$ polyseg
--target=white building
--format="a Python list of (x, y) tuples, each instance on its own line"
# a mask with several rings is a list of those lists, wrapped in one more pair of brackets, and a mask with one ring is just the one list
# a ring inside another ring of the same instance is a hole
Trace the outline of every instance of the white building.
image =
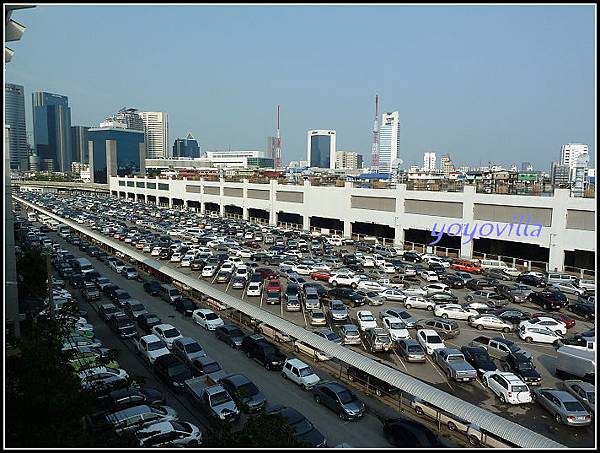
[(388, 113), (383, 113), (382, 118), (382, 123), (379, 132), (379, 173), (390, 173), (392, 169), (392, 166), (399, 156), (400, 123), (399, 122), (399, 111)]
[(337, 151), (336, 156), (335, 169), (359, 169), (359, 155), (355, 152)]
[(233, 150), (231, 151), (206, 151), (206, 159), (210, 161), (216, 166), (231, 167), (247, 167), (249, 158), (265, 158), (265, 152), (261, 150), (241, 150), (239, 151)]
[(144, 126), (146, 149), (146, 158), (163, 158), (170, 157), (170, 150), (168, 138), (168, 117), (166, 112), (139, 112), (139, 114), (142, 119)]
[(309, 130), (307, 133), (307, 151), (308, 167), (327, 168), (334, 169), (336, 161), (336, 131), (332, 130)]
[(435, 172), (436, 170), (436, 156), (435, 152), (430, 152), (428, 153), (424, 153), (424, 161), (423, 170), (426, 172)]

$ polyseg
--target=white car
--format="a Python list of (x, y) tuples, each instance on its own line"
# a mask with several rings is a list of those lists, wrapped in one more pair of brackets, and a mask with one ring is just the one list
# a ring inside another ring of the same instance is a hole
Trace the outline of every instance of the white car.
[(169, 350), (172, 348), (173, 343), (176, 339), (183, 338), (183, 335), (179, 331), (179, 330), (170, 324), (160, 324), (152, 327), (152, 333), (156, 335), (160, 339), (164, 342)]
[(168, 421), (161, 421), (148, 426), (135, 432), (135, 436), (139, 441), (141, 447), (197, 447), (201, 444), (202, 438), (202, 433), (198, 427), (188, 422), (181, 421), (170, 420)]
[(386, 317), (388, 316), (382, 318), (383, 325), (386, 329), (391, 337), (392, 341), (397, 341), (397, 340), (410, 338), (410, 336), (406, 325), (401, 318)]
[(436, 304), (433, 302), (428, 300), (423, 297), (417, 296), (408, 296), (404, 301), (404, 306), (408, 309), (413, 308), (425, 309), (430, 311), (434, 310)]
[(300, 275), (309, 275), (313, 272), (313, 268), (307, 265), (301, 264), (292, 267), (293, 271)]
[(386, 286), (385, 286), (378, 282), (373, 280), (360, 280), (357, 285), (357, 289), (361, 290), (370, 291), (380, 292), (386, 290)]
[(154, 247), (151, 252), (151, 256), (159, 256), (162, 249), (162, 247)]
[(207, 309), (197, 309), (192, 312), (192, 317), (195, 323), (198, 324), (208, 330), (214, 330), (218, 327), (224, 325), (224, 321), (215, 313), (211, 310)]
[(375, 267), (375, 262), (373, 258), (369, 256), (364, 256), (361, 261), (362, 261), (361, 263), (363, 267)]
[(319, 383), (320, 379), (309, 365), (296, 358), (288, 358), (285, 362), (281, 373), (284, 379), (288, 379), (302, 387), (305, 390), (309, 390)]
[(150, 244), (144, 244), (142, 248), (142, 252), (146, 252), (145, 253), (151, 252), (152, 249), (151, 248)]
[(234, 270), (235, 270), (235, 266), (232, 262), (228, 261), (226, 261), (221, 265), (220, 272), (228, 272), (232, 274), (233, 274)]
[(250, 282), (247, 288), (246, 293), (247, 296), (256, 296), (260, 297), (262, 293), (262, 283), (260, 282)]
[(387, 289), (385, 290), (380, 292), (379, 295), (384, 299), (387, 301), (398, 301), (400, 302), (406, 299), (407, 296), (400, 290), (396, 289)]
[(380, 266), (382, 270), (386, 273), (393, 274), (396, 272), (394, 265), (388, 262), (385, 262)]
[(191, 262), (194, 260), (195, 256), (193, 255), (185, 255), (181, 260), (180, 266), (183, 267), (189, 267), (191, 266)]
[(420, 287), (408, 287), (410, 288), (403, 289), (402, 292), (407, 296), (427, 296), (427, 291), (423, 289)]
[(567, 331), (566, 325), (563, 323), (552, 318), (546, 317), (539, 317), (526, 320), (519, 322), (519, 328), (524, 325), (525, 329), (534, 327), (541, 328), (545, 328), (551, 330), (564, 336)]
[(202, 269), (201, 276), (204, 277), (212, 277), (216, 274), (217, 268), (217, 266), (211, 265), (207, 265)]
[(432, 355), (435, 349), (441, 349), (446, 347), (443, 341), (440, 337), (435, 330), (429, 329), (419, 329), (416, 333), (416, 338), (419, 343), (423, 348), (428, 355)]
[(549, 329), (542, 327), (527, 327), (524, 325), (522, 325), (518, 328), (517, 333), (520, 338), (528, 343), (537, 342), (535, 343), (558, 344), (558, 340), (562, 340), (562, 335)]
[(432, 281), (438, 281), (438, 276), (436, 272), (432, 271), (424, 270), (426, 271), (421, 271), (419, 274), (420, 277), (429, 282)]
[(181, 253), (177, 252), (174, 252), (170, 259), (170, 262), (179, 262), (182, 260), (183, 256)]
[(483, 314), (469, 319), (469, 325), (478, 329), (479, 330), (487, 329), (498, 330), (508, 333), (514, 330), (514, 326), (509, 322), (498, 317), (494, 315), (488, 314)]
[(85, 389), (90, 390), (98, 386), (108, 385), (115, 382), (122, 381), (128, 378), (128, 373), (122, 369), (118, 369), (102, 366), (97, 366), (99, 367), (88, 368), (79, 372), (78, 375), (81, 380), (81, 386)]
[(313, 271), (316, 271), (331, 272), (331, 266), (328, 265), (324, 263), (315, 263), (312, 267)]
[(434, 311), (434, 315), (437, 317), (441, 317), (445, 319), (451, 318), (449, 319), (467, 320), (480, 314), (477, 311), (472, 309), (467, 309), (458, 304), (440, 304), (435, 306)]
[(301, 352), (311, 357), (316, 361), (322, 361), (331, 360), (333, 357), (326, 353), (317, 349), (310, 345), (297, 339), (294, 343), (294, 351), (298, 353)]
[(377, 322), (371, 311), (367, 310), (359, 310), (357, 313), (357, 319), (359, 327), (361, 331), (365, 331), (377, 327)]
[(245, 265), (239, 265), (235, 270), (234, 277), (242, 277), (247, 279), (249, 276), (249, 271), (247, 266)]
[(425, 285), (421, 288), (426, 291), (428, 296), (436, 293), (441, 292), (451, 293), (451, 290), (449, 286), (443, 283), (439, 282), (437, 283), (433, 283), (426, 285)]
[(529, 403), (532, 401), (531, 393), (529, 387), (518, 377), (512, 373), (499, 371), (488, 371), (483, 374), (482, 379), (485, 385), (489, 387), (492, 392), (498, 396), (503, 403), (509, 403), (514, 405), (518, 404)]
[(506, 274), (511, 277), (518, 277), (521, 273), (522, 272), (513, 267), (508, 267), (504, 268), (505, 267), (501, 268), (502, 272)]
[(357, 288), (359, 280), (356, 276), (346, 273), (339, 273), (331, 276), (328, 281), (331, 285), (335, 287), (339, 285), (351, 286), (353, 289)]
[(137, 345), (137, 350), (140, 355), (150, 363), (153, 364), (156, 358), (162, 355), (169, 354), (169, 350), (164, 343), (157, 335), (151, 334), (143, 336), (138, 340)]

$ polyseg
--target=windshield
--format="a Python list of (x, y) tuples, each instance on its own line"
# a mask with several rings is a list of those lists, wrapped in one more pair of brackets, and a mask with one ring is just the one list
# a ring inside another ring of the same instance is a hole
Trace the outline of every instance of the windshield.
[(441, 338), (438, 336), (427, 336), (427, 342), (433, 344), (441, 344), (442, 342)]
[(145, 306), (142, 304), (135, 304), (137, 305), (133, 305), (131, 308), (132, 311), (141, 311), (145, 310)]
[(421, 349), (420, 345), (410, 345), (409, 347), (408, 345), (407, 351), (410, 353), (418, 353), (422, 352), (422, 347)]
[[(303, 377), (309, 376), (315, 373), (313, 371), (310, 367), (306, 367), (299, 370), (299, 372), (300, 376)], [(593, 398), (593, 395), (592, 396)]]
[(296, 424), (292, 425), (292, 427), (294, 431), (297, 435), (301, 435), (306, 433), (312, 430), (312, 426), (308, 420), (307, 419), (303, 419), (303, 420)]
[(277, 291), (268, 291), (267, 293), (267, 297), (270, 298), (279, 298), (279, 292)]
[(166, 338), (171, 338), (179, 336), (180, 334), (178, 330), (174, 328), (164, 331), (164, 334)]
[(231, 329), (233, 330), (229, 330), (229, 335), (233, 337), (239, 337), (244, 335), (242, 331), (238, 329)]
[(215, 394), (210, 397), (212, 406), (217, 406), (228, 402), (232, 400), (231, 399), (228, 393), (224, 391)]
[(515, 392), (529, 392), (529, 390), (527, 386), (525, 385), (513, 385), (512, 387), (512, 391)]
[(464, 357), (461, 355), (452, 355), (448, 356), (448, 361), (464, 361)]
[(323, 313), (321, 312), (317, 312), (313, 311), (311, 317), (317, 319), (321, 319), (325, 317)]
[(185, 346), (186, 353), (202, 352), (202, 347), (197, 343), (191, 343)]
[(372, 315), (368, 314), (362, 314), (360, 318), (361, 320), (366, 321), (373, 321), (374, 319), (374, 317)]
[(206, 364), (203, 369), (206, 374), (212, 373), (218, 371), (222, 369), (218, 363), (219, 362), (211, 362), (213, 363)]
[(205, 315), (206, 320), (214, 320), (218, 319), (218, 316), (214, 313), (209, 313)]
[(578, 402), (572, 401), (574, 402), (563, 402), (564, 405), (567, 411), (572, 412), (586, 412), (586, 411), (582, 405)]
[(403, 323), (395, 322), (394, 323), (390, 323), (390, 329), (404, 329), (405, 327), (405, 325)]
[(531, 370), (535, 369), (534, 364), (528, 361), (521, 361), (519, 362), (518, 362), (517, 366), (519, 370)]
[(345, 390), (337, 394), (339, 398), (339, 399), (342, 404), (346, 404), (351, 402), (355, 399), (353, 394), (349, 391)]
[(163, 343), (160, 341), (156, 341), (158, 342), (149, 343), (148, 345), (148, 349), (149, 351), (153, 351), (161, 349), (165, 347)]

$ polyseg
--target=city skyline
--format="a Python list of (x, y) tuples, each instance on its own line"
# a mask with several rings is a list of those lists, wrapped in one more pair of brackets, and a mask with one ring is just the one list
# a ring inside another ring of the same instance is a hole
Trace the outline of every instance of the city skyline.
[[(369, 156), (372, 142), (372, 98), (376, 92), (380, 94), (381, 111), (398, 111), (403, 119), (401, 157), (405, 168), (420, 162), (424, 152), (450, 153), (457, 165), (473, 165), (490, 160), (489, 156), (502, 156), (501, 164), (520, 163), (524, 156), (538, 169), (546, 169), (560, 154), (561, 145), (574, 142), (588, 144), (594, 165), (595, 141), (594, 78), (594, 8), (585, 6), (487, 7), (317, 6), (287, 6), (266, 7), (184, 6), (171, 7), (67, 6), (40, 6), (28, 12), (28, 34), (6, 72), (6, 81), (24, 86), (26, 95), (39, 90), (69, 96), (73, 125), (94, 126), (123, 105), (133, 105), (141, 110), (168, 112), (171, 137), (183, 137), (190, 131), (202, 140), (204, 149), (264, 149), (265, 137), (274, 135), (276, 124), (275, 105), (282, 104), (282, 161), (303, 160), (307, 129), (336, 129), (339, 147)], [(117, 48), (93, 41), (95, 28), (119, 33), (140, 10), (144, 12), (135, 22), (149, 28), (161, 21), (179, 21), (176, 50), (169, 42), (157, 43), (151, 54), (168, 62), (193, 49), (186, 42), (198, 44), (206, 69), (198, 78), (165, 70), (150, 71), (147, 63), (130, 58), (134, 49), (125, 43)], [(376, 47), (368, 26), (354, 36), (345, 31), (348, 24), (397, 22), (396, 55), (381, 61), (388, 49)], [(286, 27), (282, 41), (274, 44), (263, 30), (245, 31), (252, 20)], [(282, 55), (276, 78), (263, 74), (264, 59), (276, 53)], [(309, 55), (304, 49), (320, 41), (327, 43), (333, 58)], [(48, 74), (35, 71), (35, 65), (45, 64), (56, 47), (61, 48), (60, 64), (48, 65)], [(303, 36), (301, 22), (309, 17), (321, 31), (314, 36)], [(117, 78), (106, 78), (103, 57), (123, 69)], [(67, 32), (50, 32), (57, 20), (72, 23)], [(425, 21), (436, 28), (438, 40), (418, 28)], [(76, 71), (65, 55), (77, 53), (83, 63)], [(32, 129), (30, 105), (26, 105), (28, 132)], [(399, 42), (413, 32), (414, 38), (408, 45)], [(557, 28), (569, 28), (570, 34), (555, 34)], [(225, 38), (223, 24), (235, 32)], [(187, 21), (198, 22), (199, 27), (185, 27)], [(379, 62), (374, 68), (366, 64), (374, 58)], [(213, 32), (220, 38), (205, 43)], [(577, 67), (579, 71), (564, 71), (566, 66)], [(245, 36), (243, 45), (235, 37)]]

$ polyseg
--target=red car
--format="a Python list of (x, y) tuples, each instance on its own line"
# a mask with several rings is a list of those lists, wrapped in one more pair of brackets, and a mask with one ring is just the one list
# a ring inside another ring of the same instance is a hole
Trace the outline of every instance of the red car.
[(273, 279), (269, 280), (266, 286), (268, 286), (266, 288), (267, 292), (272, 291), (282, 292), (280, 291), (282, 290), (281, 285), (279, 279)]
[(330, 274), (324, 271), (315, 271), (310, 274), (310, 276), (313, 280), (317, 280), (328, 281), (330, 277)]
[(261, 245), (256, 242), (250, 241), (248, 241), (244, 243), (245, 246), (254, 249), (260, 249), (261, 247)]
[(482, 269), (474, 263), (468, 260), (462, 259), (455, 259), (451, 262), (450, 266), (452, 269), (474, 273), (481, 273)]
[(263, 279), (267, 279), (268, 280), (273, 279), (278, 277), (278, 273), (268, 268), (258, 268), (253, 272), (261, 275)]
[(567, 329), (574, 327), (576, 323), (574, 319), (573, 319), (568, 316), (561, 313), (552, 313), (538, 312), (532, 314), (530, 318), (541, 317), (548, 317), (556, 320), (561, 322), (565, 325)]

